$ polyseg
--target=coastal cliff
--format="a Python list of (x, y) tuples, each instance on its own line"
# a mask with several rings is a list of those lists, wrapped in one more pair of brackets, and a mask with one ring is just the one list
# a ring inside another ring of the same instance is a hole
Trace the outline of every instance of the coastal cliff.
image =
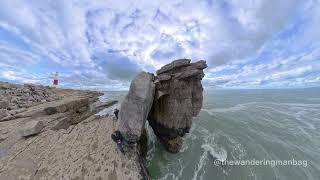
[(112, 141), (110, 137), (113, 131), (112, 116), (102, 117), (95, 115), (98, 111), (113, 105), (117, 101), (100, 102), (98, 98), (102, 94), (98, 92), (51, 88), (43, 86), (27, 85), (15, 85), (1, 82), (0, 87), (1, 104), (0, 115), (0, 179), (12, 180), (19, 179), (128, 179), (146, 179), (148, 176), (140, 154), (138, 151), (129, 152), (125, 155), (118, 151), (116, 144)]

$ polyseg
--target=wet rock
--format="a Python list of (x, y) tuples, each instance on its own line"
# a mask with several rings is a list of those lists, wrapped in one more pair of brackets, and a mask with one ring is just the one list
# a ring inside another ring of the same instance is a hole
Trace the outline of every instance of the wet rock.
[(152, 106), (148, 119), (149, 123), (157, 136), (169, 152), (178, 152), (182, 145), (182, 137), (188, 132), (192, 124), (192, 118), (200, 112), (202, 105), (203, 97), (202, 93), (203, 89), (201, 81), (204, 76), (204, 72), (203, 71), (207, 66), (205, 61), (199, 61), (194, 63), (190, 63), (190, 60), (182, 59), (184, 60), (176, 60), (157, 71), (155, 99)]
[(27, 122), (20, 130), (19, 132), (22, 137), (26, 137), (40, 133), (44, 126), (42, 121), (37, 121), (34, 120)]
[(118, 129), (127, 141), (133, 142), (137, 142), (142, 134), (143, 128), (147, 119), (148, 114), (151, 108), (154, 97), (154, 93), (155, 87), (154, 82), (153, 84), (154, 75), (146, 72), (140, 72), (131, 83), (129, 91), (123, 102), (122, 102), (119, 114), (119, 125)]
[(166, 147), (167, 151), (171, 152), (172, 153), (178, 153), (180, 149), (181, 149), (183, 144), (183, 140), (181, 136), (177, 136), (176, 138), (169, 138), (163, 137), (159, 137), (160, 142)]

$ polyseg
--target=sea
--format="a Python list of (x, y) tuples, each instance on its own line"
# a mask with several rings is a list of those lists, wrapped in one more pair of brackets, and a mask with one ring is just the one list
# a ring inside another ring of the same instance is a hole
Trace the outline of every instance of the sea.
[[(148, 125), (149, 139), (149, 149), (147, 159), (147, 167), (153, 179), (160, 180), (274, 180), (320, 180), (320, 88), (307, 88), (305, 89), (283, 89), (233, 90), (205, 90), (203, 106), (198, 116), (194, 118), (190, 133), (185, 136), (183, 147), (179, 153), (173, 154), (166, 152)], [(125, 92), (112, 92), (118, 97), (124, 97)], [(105, 96), (110, 97), (107, 91)]]

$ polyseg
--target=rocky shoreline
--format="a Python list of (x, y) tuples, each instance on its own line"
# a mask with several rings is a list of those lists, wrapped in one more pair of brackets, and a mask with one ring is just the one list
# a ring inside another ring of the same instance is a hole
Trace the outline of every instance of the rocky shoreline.
[(169, 152), (178, 153), (182, 146), (184, 135), (190, 131), (193, 117), (198, 115), (202, 107), (203, 91), (201, 81), (204, 76), (203, 70), (208, 66), (204, 60), (192, 63), (190, 59), (180, 59), (167, 64), (157, 71), (157, 75), (146, 72), (139, 73), (132, 81), (127, 95), (121, 103), (118, 122), (112, 113), (102, 116), (98, 115), (100, 111), (109, 108), (108, 112), (112, 112), (118, 102), (117, 100), (103, 102), (98, 99), (103, 93), (92, 91), (85, 91), (37, 86), (29, 84), (21, 85), (16, 85), (0, 82), (0, 179), (108, 179), (112, 180), (121, 179), (127, 180), (144, 179), (151, 179), (145, 164), (145, 160), (148, 149), (148, 140), (146, 126), (147, 121), (160, 141)]
[(24, 85), (17, 85), (6, 83), (0, 83), (1, 108), (0, 121), (0, 179), (12, 180), (19, 179), (133, 179), (150, 179), (144, 163), (144, 159), (139, 152), (138, 147), (130, 148), (125, 155), (119, 152), (115, 144), (110, 137), (113, 131), (113, 115), (103, 117), (95, 115), (101, 110), (113, 106), (117, 101), (100, 102), (98, 97), (102, 95), (100, 92), (53, 88), (28, 84)]

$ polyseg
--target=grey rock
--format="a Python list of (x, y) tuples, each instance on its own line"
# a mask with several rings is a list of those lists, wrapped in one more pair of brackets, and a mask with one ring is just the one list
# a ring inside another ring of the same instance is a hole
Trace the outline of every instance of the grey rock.
[(0, 123), (2, 119), (8, 116), (9, 116), (9, 114), (8, 110), (4, 109), (0, 109)]
[(17, 97), (13, 97), (11, 101), (12, 103), (17, 104), (19, 101)]
[(122, 103), (120, 108), (119, 117), (119, 124), (118, 128), (121, 133), (127, 141), (133, 142), (137, 142), (141, 135), (150, 110), (153, 102), (154, 96), (155, 86), (153, 82), (154, 77), (153, 74), (148, 73), (144, 72), (140, 72), (134, 79), (131, 83), (129, 91)]
[(188, 68), (186, 71), (179, 73), (175, 74), (175, 78), (178, 79), (183, 79), (198, 75), (203, 74), (203, 71), (201, 70)]
[(33, 120), (28, 122), (20, 129), (19, 134), (23, 137), (27, 137), (33, 135), (35, 135), (41, 132), (41, 131), (44, 127), (43, 122), (41, 121), (37, 121)]
[(182, 137), (190, 130), (192, 123), (192, 118), (198, 115), (201, 109), (203, 100), (203, 89), (201, 81), (204, 76), (203, 69), (207, 67), (206, 62), (204, 61), (199, 61), (191, 64), (190, 61), (182, 61), (178, 60), (179, 64), (174, 61), (159, 70), (162, 74), (158, 76), (170, 75), (171, 79), (164, 81), (160, 81), (156, 83), (156, 89), (154, 102), (148, 118), (149, 123), (162, 144), (163, 144), (169, 152), (178, 152), (182, 145)]
[(76, 112), (81, 113), (83, 107), (84, 108), (89, 108), (89, 103), (90, 103), (88, 98), (80, 98), (63, 104), (56, 104), (52, 106), (46, 107), (44, 110), (44, 111), (47, 115), (51, 115), (57, 113), (63, 113), (68, 111), (72, 112)]
[(190, 65), (191, 60), (189, 59), (180, 59), (176, 60), (172, 62), (171, 63), (164, 66), (156, 72), (158, 76), (159, 75), (175, 69), (181, 67)]
[(159, 81), (166, 81), (172, 78), (171, 77), (171, 76), (167, 74), (160, 74), (162, 75), (158, 75), (157, 78)]
[(10, 103), (7, 109), (9, 110), (13, 110), (18, 109), (18, 105), (14, 103)]
[(20, 108), (18, 109), (14, 109), (8, 112), (12, 115), (15, 115), (22, 112), (26, 110), (26, 108)]
[(11, 84), (7, 83), (1, 83), (0, 85), (0, 89), (9, 89), (13, 86)]
[(63, 129), (67, 130), (70, 126), (71, 124), (67, 117), (65, 117), (61, 119), (50, 129), (56, 131), (62, 129)]
[(9, 106), (9, 101), (6, 99), (4, 99), (0, 101), (0, 109), (7, 109)]
[(203, 69), (207, 68), (207, 66), (206, 61), (202, 60), (199, 61), (194, 63), (191, 63), (191, 67), (192, 66), (197, 69), (203, 70)]

